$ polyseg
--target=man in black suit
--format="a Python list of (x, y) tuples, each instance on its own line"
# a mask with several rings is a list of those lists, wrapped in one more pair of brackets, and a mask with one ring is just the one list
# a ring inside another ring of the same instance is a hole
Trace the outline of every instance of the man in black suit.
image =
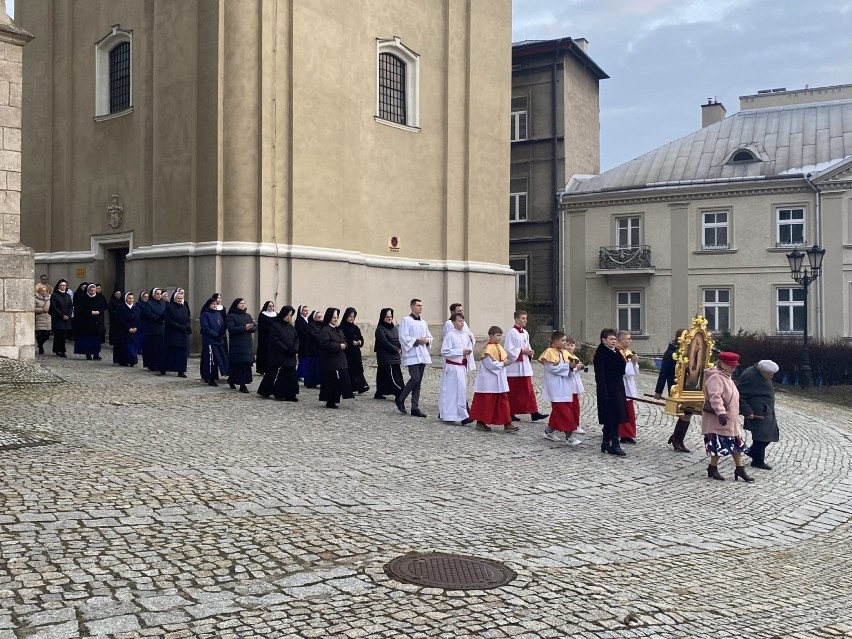
[(617, 339), (615, 330), (607, 328), (600, 332), (600, 343), (595, 353), (593, 361), (596, 388), (597, 406), (599, 422), (603, 427), (603, 438), (600, 451), (619, 456), (626, 456), (619, 443), (618, 425), (627, 421), (628, 417), (625, 391), (623, 380), (625, 365), (624, 357), (616, 350)]

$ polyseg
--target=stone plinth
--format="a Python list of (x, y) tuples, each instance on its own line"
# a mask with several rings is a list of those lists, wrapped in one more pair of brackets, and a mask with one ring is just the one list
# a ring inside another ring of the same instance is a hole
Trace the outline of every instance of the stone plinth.
[(32, 250), (20, 243), (21, 131), (22, 107), (22, 47), (32, 39), (31, 35), (14, 24), (6, 12), (5, 1), (0, 1), (0, 356), (16, 360), (33, 360), (35, 356), (34, 313), (34, 255)]

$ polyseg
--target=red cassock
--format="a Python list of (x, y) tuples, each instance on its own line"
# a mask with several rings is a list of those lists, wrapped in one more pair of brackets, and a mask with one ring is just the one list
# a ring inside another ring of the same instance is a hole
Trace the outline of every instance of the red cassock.
[(575, 400), (570, 402), (551, 402), (551, 411), (548, 425), (555, 430), (568, 433), (573, 432), (579, 427), (580, 419), (580, 408), (579, 401)]
[(627, 409), (628, 421), (620, 424), (619, 423), (618, 430), (619, 437), (628, 438), (635, 438), (637, 433), (636, 428), (636, 419), (634, 406), (634, 402), (628, 399), (626, 403), (627, 405)]
[(516, 415), (521, 414), (532, 414), (538, 412), (537, 404), (532, 382), (532, 377), (515, 377), (509, 376), (507, 379), (509, 387), (509, 400), (511, 413)]
[(511, 423), (511, 417), (509, 393), (475, 393), (472, 402), (469, 413), (469, 417), (474, 420), (482, 422), (486, 424), (501, 425)]

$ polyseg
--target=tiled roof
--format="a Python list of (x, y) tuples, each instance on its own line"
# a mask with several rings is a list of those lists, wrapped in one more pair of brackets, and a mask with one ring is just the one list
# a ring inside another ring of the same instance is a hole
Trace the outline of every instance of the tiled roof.
[[(852, 155), (852, 100), (836, 100), (789, 106), (769, 107), (742, 111), (594, 177), (570, 181), (566, 186), (566, 195), (705, 181), (756, 179), (787, 175), (814, 173), (827, 169)], [(749, 150), (760, 161), (730, 163), (737, 150)]]

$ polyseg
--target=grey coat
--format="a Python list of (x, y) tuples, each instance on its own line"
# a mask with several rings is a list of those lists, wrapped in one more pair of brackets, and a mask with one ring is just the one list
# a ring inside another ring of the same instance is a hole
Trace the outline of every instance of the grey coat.
[[(737, 384), (740, 396), (740, 412), (744, 419), (744, 428), (750, 430), (755, 441), (770, 442), (779, 442), (780, 435), (775, 413), (775, 398), (773, 385), (771, 380), (766, 380), (755, 365), (746, 369), (738, 379)], [(764, 419), (749, 419), (752, 415), (760, 416)]]

